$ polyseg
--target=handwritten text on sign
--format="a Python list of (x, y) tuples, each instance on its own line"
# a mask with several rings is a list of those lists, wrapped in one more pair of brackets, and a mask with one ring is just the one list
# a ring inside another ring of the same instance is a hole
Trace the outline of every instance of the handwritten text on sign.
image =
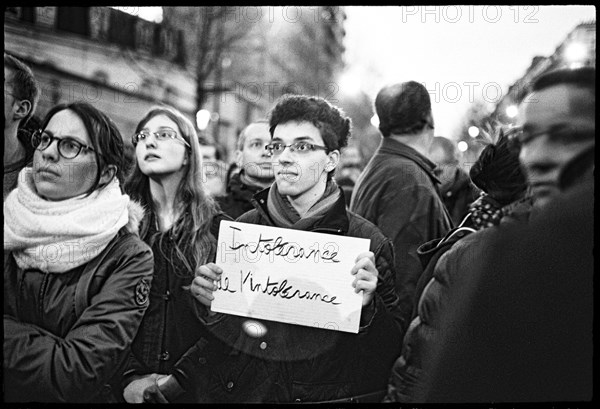
[(362, 293), (355, 293), (352, 283), (355, 277), (350, 274), (357, 255), (369, 250), (370, 240), (364, 239), (227, 221), (222, 221), (220, 225), (216, 264), (224, 270), (211, 306), (212, 311), (300, 325), (358, 333), (362, 299)]

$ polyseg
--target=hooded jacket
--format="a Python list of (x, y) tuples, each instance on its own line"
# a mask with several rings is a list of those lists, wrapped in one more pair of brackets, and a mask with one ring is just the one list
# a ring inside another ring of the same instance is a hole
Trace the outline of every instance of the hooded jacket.
[(37, 402), (105, 402), (114, 400), (109, 384), (127, 355), (128, 349), (137, 331), (148, 304), (148, 295), (152, 279), (153, 257), (151, 250), (138, 236), (139, 223), (143, 216), (143, 210), (138, 203), (129, 202), (129, 223), (123, 227), (100, 254), (86, 264), (60, 274), (44, 273), (37, 270), (23, 270), (18, 267), (12, 254), (5, 254), (4, 285), (4, 401)]

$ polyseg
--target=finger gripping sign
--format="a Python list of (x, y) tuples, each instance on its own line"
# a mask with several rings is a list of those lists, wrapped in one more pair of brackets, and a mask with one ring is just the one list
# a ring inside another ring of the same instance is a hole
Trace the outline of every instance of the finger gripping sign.
[(223, 271), (212, 301), (211, 311), (247, 317), (347, 332), (358, 333), (362, 301), (362, 292), (356, 293), (352, 284), (355, 277), (350, 273), (357, 255), (369, 250), (371, 240), (228, 221), (221, 221), (220, 225), (216, 263)]

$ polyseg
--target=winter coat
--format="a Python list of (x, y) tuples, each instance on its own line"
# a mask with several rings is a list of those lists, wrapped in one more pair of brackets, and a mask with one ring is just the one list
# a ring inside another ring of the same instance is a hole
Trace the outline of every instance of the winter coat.
[(226, 195), (215, 198), (222, 211), (234, 219), (240, 216), (244, 213), (254, 208), (251, 202), (253, 195), (264, 189), (261, 187), (248, 185), (242, 182), (239, 171), (230, 177), (227, 188)]
[(464, 170), (457, 166), (454, 173), (452, 180), (443, 182), (440, 186), (440, 194), (455, 226), (458, 226), (469, 212), (469, 205), (478, 198), (477, 190), (472, 184), (468, 174)]
[[(154, 255), (154, 271), (149, 306), (131, 348), (132, 352), (122, 380), (123, 388), (138, 376), (152, 373), (171, 374), (178, 365), (181, 358), (198, 340), (209, 337), (206, 328), (198, 316), (206, 313), (206, 308), (192, 296), (188, 288), (193, 280), (195, 271), (189, 271), (189, 267), (172, 263), (164, 254), (171, 254), (174, 247), (173, 239), (168, 232), (164, 235), (162, 246), (159, 239), (153, 239), (157, 231), (154, 215), (149, 215), (142, 233), (144, 240), (151, 245)], [(217, 240), (220, 221), (229, 218), (219, 213), (213, 219), (210, 231)], [(178, 398), (177, 403), (194, 402), (193, 395), (186, 394)], [(215, 250), (209, 256), (208, 261), (213, 262), (215, 258)], [(191, 255), (187, 254), (187, 259), (192, 262)]]
[(412, 321), (403, 341), (402, 355), (396, 360), (393, 368), (387, 395), (384, 401), (393, 402), (414, 402), (415, 397), (421, 393), (420, 389), (425, 381), (424, 361), (429, 358), (431, 350), (439, 344), (444, 342), (445, 336), (440, 329), (440, 318), (445, 310), (450, 307), (449, 298), (454, 288), (463, 288), (477, 273), (477, 264), (474, 260), (483, 260), (490, 251), (490, 243), (499, 231), (511, 225), (526, 224), (531, 210), (531, 202), (521, 202), (513, 208), (512, 213), (501, 220), (499, 226), (494, 226), (465, 235), (453, 244), (438, 260), (433, 271), (433, 276), (425, 287), (417, 305), (417, 315)]
[(439, 194), (438, 187), (439, 181), (434, 174), (434, 164), (411, 147), (390, 138), (384, 138), (381, 145), (362, 173), (354, 189), (350, 210), (372, 222), (393, 242), (395, 255), (396, 288), (404, 321), (404, 330), (408, 327), (411, 317), (415, 287), (423, 269), (416, 250), (421, 244), (443, 236), (452, 228), (452, 223)]
[[(375, 297), (375, 312), (370, 322), (356, 334), (255, 319), (267, 328), (266, 335), (256, 338), (249, 336), (242, 328), (242, 324), (249, 319), (232, 315), (217, 314), (213, 321), (206, 319), (213, 334), (220, 339), (219, 343), (204, 342), (196, 345), (196, 353), (187, 357), (188, 362), (176, 376), (185, 389), (195, 388), (198, 402), (315, 402), (337, 400), (362, 401), (361, 395), (376, 393), (368, 399), (382, 400), (392, 363), (398, 355), (402, 336), (399, 319), (398, 301), (394, 291), (393, 251), (391, 243), (373, 224), (345, 209), (343, 194), (329, 212), (308, 231), (371, 239), (370, 250), (374, 252), (380, 279)], [(269, 226), (273, 225), (266, 204), (268, 189), (255, 194), (255, 209), (243, 215), (236, 221)]]
[(99, 402), (114, 401), (114, 395), (109, 384), (127, 357), (128, 350), (148, 305), (148, 294), (152, 279), (153, 259), (151, 249), (137, 236), (138, 225), (143, 213), (142, 207), (130, 201), (129, 221), (99, 255), (86, 264), (63, 273), (45, 273), (33, 269), (24, 271), (18, 267), (12, 254), (5, 254), (4, 287), (4, 401), (39, 402)]

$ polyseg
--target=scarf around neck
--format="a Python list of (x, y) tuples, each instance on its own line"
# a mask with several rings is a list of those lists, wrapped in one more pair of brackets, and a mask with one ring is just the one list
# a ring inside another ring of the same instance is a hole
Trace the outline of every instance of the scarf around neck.
[(325, 191), (321, 198), (308, 210), (305, 216), (301, 218), (297, 211), (292, 205), (287, 197), (280, 194), (277, 188), (277, 184), (274, 182), (269, 190), (267, 202), (267, 207), (270, 215), (277, 226), (299, 230), (305, 230), (309, 228), (329, 210), (336, 202), (340, 196), (339, 188), (334, 180), (330, 179), (327, 183)]
[(4, 252), (12, 252), (18, 266), (23, 269), (32, 268), (51, 273), (63, 273), (87, 263), (99, 254), (128, 222), (129, 218), (128, 206), (129, 196), (122, 194), (117, 179), (86, 197), (81, 196), (59, 201), (48, 201), (38, 195), (34, 186), (32, 168), (24, 168), (20, 173), (16, 189), (11, 192), (4, 203)]

